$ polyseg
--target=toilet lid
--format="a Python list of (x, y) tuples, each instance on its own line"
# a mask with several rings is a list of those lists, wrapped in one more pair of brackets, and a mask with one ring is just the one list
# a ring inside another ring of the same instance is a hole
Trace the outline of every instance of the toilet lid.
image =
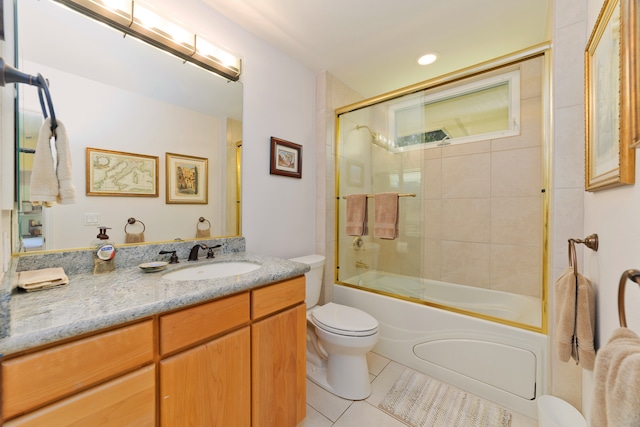
[(313, 323), (317, 326), (327, 331), (341, 335), (354, 336), (367, 336), (372, 335), (377, 332), (378, 323), (375, 318), (363, 311), (355, 308), (333, 303), (329, 303), (323, 306), (318, 307), (312, 311), (311, 316)]

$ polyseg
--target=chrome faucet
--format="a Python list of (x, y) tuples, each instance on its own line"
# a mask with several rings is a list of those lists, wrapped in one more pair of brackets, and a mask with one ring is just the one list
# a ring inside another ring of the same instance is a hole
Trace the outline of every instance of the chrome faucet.
[(199, 249), (207, 249), (207, 246), (204, 244), (197, 244), (192, 247), (188, 259), (188, 261), (197, 261), (198, 259), (198, 253)]

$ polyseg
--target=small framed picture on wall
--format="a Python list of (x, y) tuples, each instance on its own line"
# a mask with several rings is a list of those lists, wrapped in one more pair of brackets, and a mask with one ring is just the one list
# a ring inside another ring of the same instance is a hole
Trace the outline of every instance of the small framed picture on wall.
[(302, 172), (302, 146), (285, 140), (274, 137), (271, 137), (271, 154), (270, 173), (276, 175), (280, 175), (297, 178), (301, 178)]

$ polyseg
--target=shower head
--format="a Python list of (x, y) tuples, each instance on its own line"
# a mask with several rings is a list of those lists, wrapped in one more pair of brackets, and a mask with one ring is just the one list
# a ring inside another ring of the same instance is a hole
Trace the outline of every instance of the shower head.
[(356, 130), (361, 130), (359, 129), (366, 128), (369, 132), (370, 136), (375, 140), (377, 137), (377, 135), (366, 125), (357, 125), (356, 128)]

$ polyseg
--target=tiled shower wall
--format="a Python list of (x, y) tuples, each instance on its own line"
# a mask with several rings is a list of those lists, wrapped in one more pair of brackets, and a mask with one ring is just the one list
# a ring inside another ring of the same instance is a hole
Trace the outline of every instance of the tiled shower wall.
[[(350, 238), (341, 236), (341, 271), (341, 278), (366, 271), (355, 267), (355, 261), (362, 261), (373, 269), (540, 297), (542, 288), (543, 200), (544, 137), (543, 132), (543, 57), (537, 57), (521, 64), (521, 132), (516, 136), (456, 145), (430, 148), (395, 154), (373, 145), (360, 134), (355, 135), (357, 149), (342, 149), (341, 193), (397, 191), (403, 193), (415, 193), (416, 197), (404, 197), (400, 199), (399, 237), (392, 241), (365, 237), (365, 251), (353, 249)], [(364, 185), (355, 187), (347, 175), (347, 162), (364, 162)], [(369, 202), (369, 226), (373, 220), (373, 200)], [(359, 113), (353, 120), (363, 120), (365, 114)]]

